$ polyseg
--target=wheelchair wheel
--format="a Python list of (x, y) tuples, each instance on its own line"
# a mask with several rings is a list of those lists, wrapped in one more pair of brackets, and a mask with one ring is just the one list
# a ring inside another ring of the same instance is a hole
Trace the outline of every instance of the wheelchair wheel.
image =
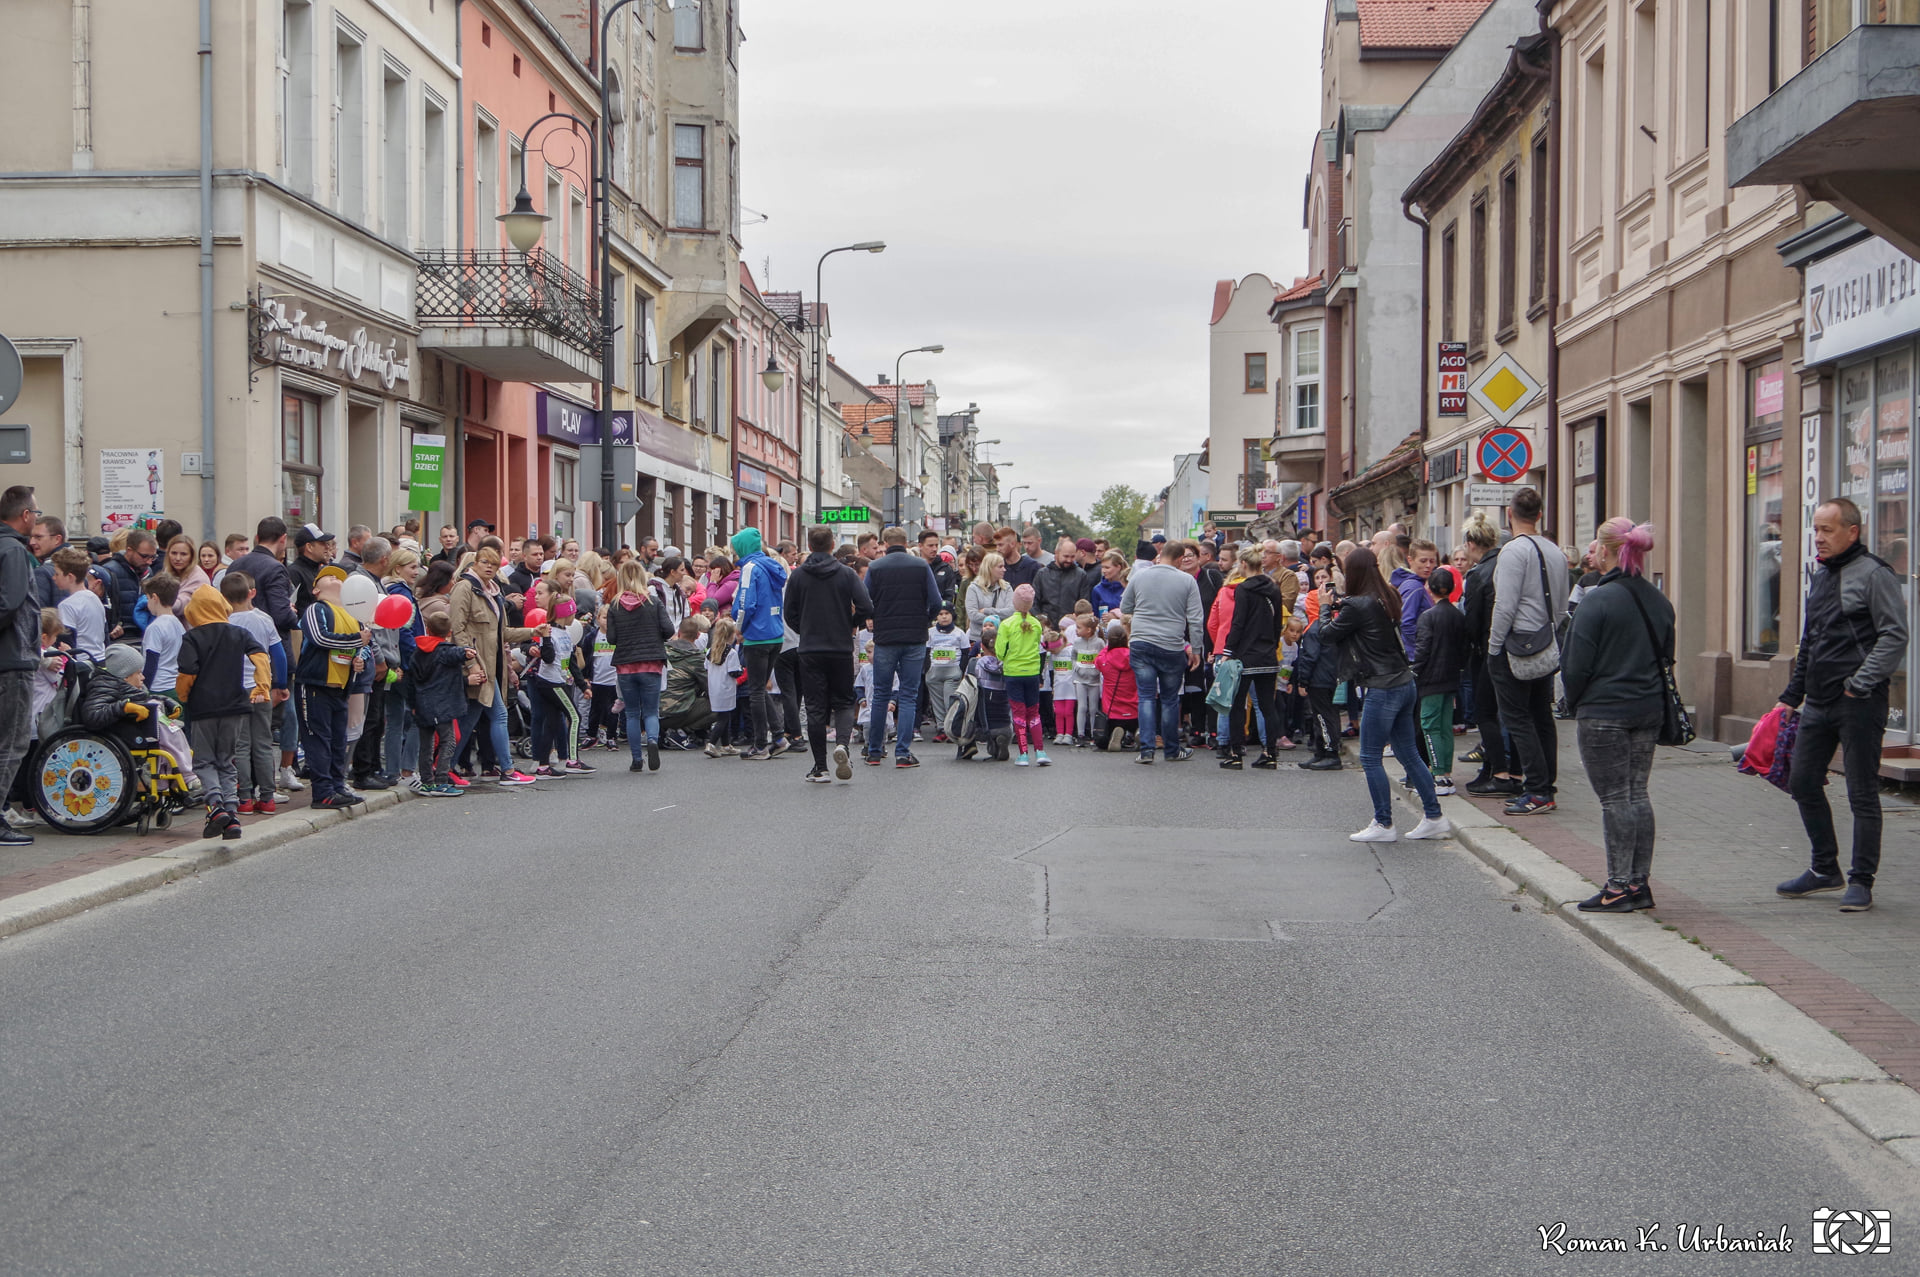
[(131, 756), (124, 745), (114, 739), (75, 725), (53, 735), (38, 754), (27, 786), (32, 807), (53, 827), (65, 833), (93, 833), (125, 821), (138, 793)]

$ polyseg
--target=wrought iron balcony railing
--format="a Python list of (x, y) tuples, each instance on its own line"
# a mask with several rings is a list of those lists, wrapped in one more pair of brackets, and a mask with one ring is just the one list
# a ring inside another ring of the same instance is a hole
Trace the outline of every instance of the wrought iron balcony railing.
[(421, 325), (445, 324), (535, 328), (558, 338), (597, 358), (601, 341), (600, 303), (590, 283), (538, 248), (529, 253), (468, 251), (422, 254), (416, 301), (417, 320)]

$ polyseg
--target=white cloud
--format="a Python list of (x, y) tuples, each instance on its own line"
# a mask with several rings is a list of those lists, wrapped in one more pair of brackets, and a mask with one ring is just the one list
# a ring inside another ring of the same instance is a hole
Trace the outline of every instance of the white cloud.
[(827, 248), (876, 237), (890, 244), (884, 255), (838, 255), (825, 266), (839, 361), (865, 379), (892, 372), (899, 351), (940, 341), (946, 354), (909, 356), (907, 378), (934, 377), (946, 404), (979, 402), (983, 434), (1007, 441), (992, 454), (1015, 463), (1009, 483), (1030, 483), (1040, 500), (1084, 511), (1104, 485), (1124, 481), (1153, 493), (1172, 479), (1172, 455), (1197, 449), (1206, 434), (1206, 337), (1214, 280), (1260, 271), (1288, 280), (1305, 267), (1299, 200), (1309, 139), (1318, 126), (1320, 6), (1305, 0), (1226, 0), (1184, 7), (1130, 0), (1026, 0), (1021, 5), (967, 6), (918, 0), (761, 0), (742, 5), (743, 179), (745, 202), (771, 219), (747, 229), (745, 257), (763, 285), (769, 258), (772, 288), (814, 290), (815, 259)]

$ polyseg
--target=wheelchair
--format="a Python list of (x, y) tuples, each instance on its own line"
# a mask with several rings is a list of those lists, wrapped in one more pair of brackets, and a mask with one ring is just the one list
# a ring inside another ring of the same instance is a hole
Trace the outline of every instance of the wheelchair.
[(170, 827), (174, 816), (199, 806), (202, 795), (194, 780), (160, 738), (155, 716), (141, 722), (128, 721), (98, 732), (78, 722), (77, 709), (94, 668), (82, 658), (70, 659), (59, 690), (39, 718), (39, 740), (21, 767), (26, 800), (51, 827), (63, 833), (88, 834), (134, 822), (139, 834)]

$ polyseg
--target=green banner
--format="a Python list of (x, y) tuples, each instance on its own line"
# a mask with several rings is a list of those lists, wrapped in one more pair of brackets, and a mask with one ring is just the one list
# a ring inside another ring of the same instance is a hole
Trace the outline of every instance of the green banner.
[(436, 511), (441, 508), (442, 473), (446, 449), (445, 435), (415, 433), (412, 437), (412, 446), (407, 510), (419, 512)]
[(819, 511), (819, 522), (823, 524), (836, 524), (863, 523), (872, 521), (871, 508), (863, 505), (832, 508), (824, 508)]

